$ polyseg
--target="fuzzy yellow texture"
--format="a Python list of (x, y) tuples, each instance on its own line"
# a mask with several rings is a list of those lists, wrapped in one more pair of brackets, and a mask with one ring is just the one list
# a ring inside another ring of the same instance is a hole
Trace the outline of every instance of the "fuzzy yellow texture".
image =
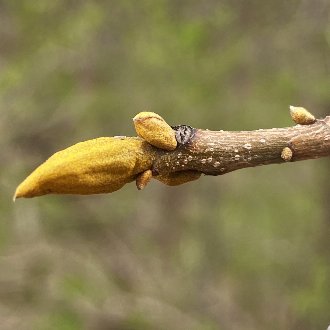
[(147, 170), (137, 176), (136, 181), (136, 185), (138, 190), (141, 190), (145, 188), (145, 187), (150, 181), (152, 177), (152, 172), (151, 170)]
[(201, 176), (201, 172), (191, 170), (187, 170), (185, 171), (181, 171), (173, 173), (170, 173), (164, 176), (164, 175), (155, 176), (154, 178), (167, 185), (172, 186), (180, 185), (191, 181), (197, 180)]
[(305, 108), (301, 107), (290, 106), (290, 114), (294, 122), (301, 125), (306, 125), (313, 124), (316, 120), (316, 118), (308, 111)]
[(291, 160), (293, 155), (293, 154), (292, 150), (288, 147), (287, 147), (283, 148), (283, 149), (281, 153), (281, 158), (285, 161), (287, 162)]
[(145, 171), (151, 167), (153, 161), (152, 157), (153, 153), (151, 146), (140, 138), (129, 137), (125, 138), (107, 137), (103, 137), (78, 143), (64, 150), (57, 152), (41, 165), (17, 187), (14, 198), (25, 197), (33, 197), (51, 193), (60, 194), (86, 194), (109, 193), (117, 190), (124, 186), (125, 184), (134, 180), (138, 174)]
[(155, 113), (151, 112), (141, 112), (133, 118), (135, 129), (138, 135), (152, 145), (162, 149), (170, 151), (176, 149), (177, 143), (174, 130), (170, 127), (162, 117)]

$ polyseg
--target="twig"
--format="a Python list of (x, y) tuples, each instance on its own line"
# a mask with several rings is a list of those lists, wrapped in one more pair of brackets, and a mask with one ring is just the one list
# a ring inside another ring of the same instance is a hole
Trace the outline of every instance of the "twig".
[(330, 156), (330, 115), (324, 119), (316, 120), (314, 124), (304, 125), (297, 124), (293, 127), (265, 129), (261, 129), (252, 131), (213, 131), (189, 128), (182, 126), (175, 127), (176, 132), (182, 132), (187, 138), (187, 142), (178, 146), (173, 152), (161, 152), (155, 160), (153, 167), (154, 174), (162, 174), (171, 173), (184, 170), (193, 170), (201, 172), (208, 175), (220, 175), (243, 168), (271, 164), (278, 164), (288, 162), (292, 162), (323, 157)]
[(179, 185), (199, 178), (201, 174), (212, 175), (221, 175), (238, 169), (263, 165), (284, 163), (330, 156), (330, 115), (323, 119), (317, 119), (304, 108), (290, 106), (290, 115), (297, 125), (293, 127), (265, 129), (250, 131), (213, 131), (198, 129), (185, 125), (170, 127), (163, 118), (153, 112), (143, 112), (134, 117), (134, 125), (140, 138), (128, 137), (116, 137), (100, 138), (79, 143), (55, 154), (39, 167), (19, 185), (15, 192), (14, 199), (20, 197), (33, 197), (52, 193), (61, 194), (84, 194), (107, 193), (118, 190), (128, 182), (135, 181), (139, 190), (143, 189), (152, 177), (168, 185)]

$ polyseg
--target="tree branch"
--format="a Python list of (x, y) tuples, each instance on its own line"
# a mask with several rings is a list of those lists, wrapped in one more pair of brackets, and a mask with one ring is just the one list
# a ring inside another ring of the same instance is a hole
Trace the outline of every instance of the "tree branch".
[(134, 117), (134, 124), (139, 138), (133, 137), (107, 137), (81, 142), (66, 149), (56, 153), (36, 169), (17, 187), (14, 198), (39, 196), (52, 193), (59, 194), (85, 194), (108, 193), (119, 189), (129, 182), (136, 181), (137, 189), (142, 190), (153, 177), (168, 185), (179, 185), (199, 178), (202, 173), (209, 175), (220, 175), (243, 168), (330, 156), (330, 116), (317, 120), (306, 109), (298, 107), (290, 107), (291, 118), (298, 124), (294, 127), (265, 129), (261, 129), (253, 131), (213, 131), (197, 129), (184, 125), (170, 127), (163, 118), (153, 112), (143, 112)]
[[(330, 156), (330, 115), (324, 119), (316, 120), (315, 123), (308, 125), (297, 125), (293, 127), (265, 129), (261, 129), (253, 131), (213, 131), (190, 128), (186, 126), (180, 126), (174, 127), (174, 131), (183, 133), (186, 139), (185, 143), (180, 143), (183, 138), (178, 138), (179, 145), (174, 151), (168, 152), (160, 151), (156, 157), (154, 162), (153, 169), (154, 173), (163, 175), (184, 170), (192, 170), (201, 172), (207, 175), (220, 175), (243, 168), (252, 167), (269, 164), (278, 164), (290, 161), (291, 162)], [(282, 153), (285, 148), (289, 148), (289, 156), (285, 157)]]

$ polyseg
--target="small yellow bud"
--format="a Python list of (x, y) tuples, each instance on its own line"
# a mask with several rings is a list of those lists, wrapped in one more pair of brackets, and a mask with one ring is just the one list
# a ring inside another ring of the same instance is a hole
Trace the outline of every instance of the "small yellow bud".
[(170, 151), (176, 149), (177, 143), (174, 130), (170, 127), (162, 117), (155, 113), (151, 112), (141, 112), (133, 118), (135, 129), (138, 135), (152, 145), (161, 149)]
[(288, 147), (287, 147), (283, 148), (283, 149), (281, 153), (281, 158), (285, 161), (287, 162), (291, 160), (293, 155), (293, 154), (292, 150)]
[(104, 137), (78, 143), (64, 150), (57, 152), (42, 164), (19, 185), (15, 193), (14, 198), (25, 197), (34, 197), (52, 193), (57, 194), (86, 194), (109, 193), (118, 190), (127, 183), (135, 180), (136, 176), (140, 173), (152, 167), (153, 147), (139, 138), (128, 138)]
[(301, 107), (290, 106), (290, 114), (294, 122), (301, 125), (306, 125), (313, 124), (316, 120), (314, 116), (308, 111), (305, 108)]
[(145, 187), (150, 181), (152, 177), (152, 171), (150, 170), (146, 170), (137, 176), (136, 181), (136, 185), (138, 190), (141, 190), (145, 188)]
[(197, 180), (201, 176), (201, 172), (190, 170), (185, 170), (187, 171), (182, 171), (166, 174), (168, 175), (159, 175), (154, 177), (154, 178), (167, 185), (172, 186), (180, 185), (191, 181)]

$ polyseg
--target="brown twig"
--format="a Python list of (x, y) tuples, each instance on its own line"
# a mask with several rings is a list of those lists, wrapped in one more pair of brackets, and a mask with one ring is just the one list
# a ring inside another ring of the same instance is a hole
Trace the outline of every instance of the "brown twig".
[(185, 143), (180, 143), (182, 137), (178, 139), (179, 144), (175, 151), (169, 152), (160, 151), (154, 162), (153, 169), (154, 173), (163, 175), (184, 170), (192, 170), (201, 172), (208, 175), (220, 175), (243, 168), (252, 167), (269, 164), (278, 164), (290, 161), (291, 162), (322, 157), (330, 156), (330, 115), (323, 119), (315, 120), (314, 124), (302, 125), (298, 124), (293, 127), (265, 129), (261, 129), (253, 131), (213, 131), (190, 128), (186, 126), (182, 126), (174, 127), (179, 136), (185, 137)]
[(39, 196), (52, 193), (61, 194), (84, 194), (107, 193), (115, 191), (132, 181), (136, 181), (137, 189), (142, 190), (152, 177), (168, 185), (179, 185), (199, 178), (202, 173), (209, 175), (221, 175), (238, 169), (269, 164), (275, 164), (330, 156), (330, 116), (318, 120), (304, 108), (298, 107), (290, 107), (291, 118), (298, 124), (294, 127), (265, 129), (261, 129), (253, 131), (213, 131), (197, 129), (184, 125), (176, 126), (171, 128), (161, 116), (151, 112), (143, 112), (134, 117), (134, 125), (140, 138), (128, 137), (116, 137), (100, 138), (79, 143), (56, 153), (29, 175), (18, 187), (13, 198)]

